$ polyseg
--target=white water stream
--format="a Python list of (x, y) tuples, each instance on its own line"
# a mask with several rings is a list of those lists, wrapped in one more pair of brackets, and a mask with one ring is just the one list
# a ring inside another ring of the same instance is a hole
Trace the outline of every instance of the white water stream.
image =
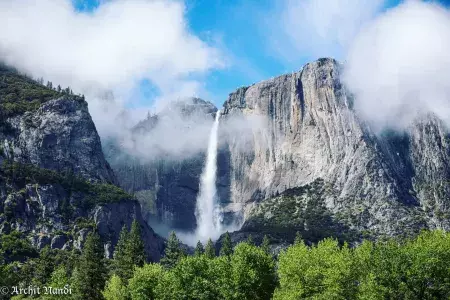
[(203, 243), (209, 239), (216, 240), (222, 232), (221, 224), (222, 220), (222, 216), (217, 197), (216, 181), (217, 171), (218, 132), (219, 126), (220, 111), (217, 111), (214, 124), (211, 130), (207, 152), (206, 163), (201, 175), (200, 188), (196, 203), (196, 216), (197, 220), (196, 239), (201, 241)]

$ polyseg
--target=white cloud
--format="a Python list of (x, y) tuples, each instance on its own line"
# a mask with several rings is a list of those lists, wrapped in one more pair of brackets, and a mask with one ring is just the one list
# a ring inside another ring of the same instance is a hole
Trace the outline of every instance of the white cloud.
[(341, 58), (345, 52), (349, 44), (362, 26), (375, 17), (382, 7), (386, 0), (284, 0), (275, 15), (270, 18), (266, 28), (271, 28), (270, 33), (271, 34), (270, 41), (274, 49), (288, 62), (296, 62), (302, 59), (315, 59), (321, 57), (330, 57)]
[(409, 1), (382, 15), (364, 29), (353, 42), (347, 57), (345, 76), (345, 81), (350, 90), (356, 94), (356, 109), (380, 129), (385, 126), (403, 128), (409, 125), (419, 113), (433, 112), (446, 121), (450, 121), (450, 57), (449, 53), (450, 45), (450, 12), (444, 8), (435, 4), (418, 1)]
[(101, 130), (114, 125), (114, 115), (107, 114), (101, 109), (102, 105), (97, 96), (107, 90), (113, 90), (116, 102), (110, 101), (107, 105), (116, 105), (115, 111), (120, 111), (123, 107), (123, 101), (127, 100), (142, 79), (148, 79), (160, 91), (162, 100), (204, 93), (203, 84), (203, 76), (213, 69), (224, 66), (223, 56), (219, 49), (201, 40), (190, 31), (186, 23), (184, 5), (181, 1), (147, 0), (124, 0), (102, 1), (100, 6), (91, 13), (81, 13), (75, 11), (70, 0), (0, 0), (0, 59), (36, 77), (43, 77), (64, 86), (71, 85), (76, 92), (86, 93), (94, 119)]

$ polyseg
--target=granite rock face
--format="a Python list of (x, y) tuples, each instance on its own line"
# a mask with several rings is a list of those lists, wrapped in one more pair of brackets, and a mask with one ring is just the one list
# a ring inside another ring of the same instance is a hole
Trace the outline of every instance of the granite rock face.
[[(344, 67), (334, 60), (323, 58), (306, 65), (298, 72), (284, 75), (246, 87), (240, 88), (231, 94), (221, 110), (217, 185), (219, 197), (224, 210), (225, 222), (239, 221), (242, 228), (232, 236), (235, 241), (251, 234), (261, 240), (264, 233), (270, 233), (277, 245), (293, 239), (297, 230), (311, 242), (327, 236), (333, 236), (347, 240), (359, 240), (363, 237), (376, 238), (383, 236), (406, 235), (414, 234), (423, 228), (450, 228), (450, 136), (447, 126), (434, 115), (426, 114), (420, 116), (403, 132), (386, 129), (382, 132), (375, 132), (358, 115), (353, 106), (356, 99), (346, 90), (340, 79)], [(197, 99), (191, 102), (177, 103), (168, 109), (141, 122), (131, 131), (131, 142), (115, 141), (103, 147), (107, 157), (117, 175), (121, 186), (139, 199), (146, 220), (156, 220), (176, 229), (191, 230), (195, 228), (195, 205), (210, 127), (216, 109), (205, 101)], [(200, 132), (201, 138), (194, 140), (198, 148), (187, 147), (186, 156), (174, 151), (180, 144), (162, 145), (158, 143), (145, 147), (148, 155), (139, 150), (148, 137), (158, 141), (158, 132), (164, 132), (167, 138), (177, 137), (184, 142), (184, 137), (175, 136), (178, 131), (189, 137), (189, 132)], [(208, 122), (203, 130), (185, 130), (206, 116)], [(174, 121), (178, 117), (182, 120), (186, 116), (189, 121), (179, 124)], [(174, 124), (177, 131), (167, 129)]]
[(63, 172), (72, 172), (94, 182), (116, 182), (113, 172), (103, 155), (100, 140), (94, 124), (88, 111), (87, 103), (71, 96), (63, 96), (63, 97), (43, 103), (40, 108), (9, 119), (8, 123), (12, 126), (9, 133), (0, 132), (0, 141), (6, 158), (23, 163), (30, 163), (43, 168)]
[[(42, 86), (28, 78), (8, 69), (2, 69), (4, 73), (0, 90), (0, 147), (0, 234), (7, 234), (14, 231), (24, 234), (36, 248), (41, 249), (46, 246), (59, 249), (81, 249), (88, 233), (96, 227), (105, 246), (105, 255), (111, 257), (120, 231), (124, 225), (129, 226), (135, 218), (141, 227), (146, 250), (149, 260), (158, 261), (164, 247), (164, 240), (155, 234), (142, 217), (139, 203), (132, 197), (114, 185), (118, 181), (103, 154), (100, 139), (88, 110), (88, 106), (82, 97), (66, 94), (58, 93)], [(25, 108), (21, 112), (12, 114), (7, 104), (14, 104), (15, 98), (24, 94), (40, 96), (42, 100), (48, 94), (57, 94), (57, 97), (36, 105), (23, 97), (20, 100)], [(26, 87), (27, 91), (15, 91), (10, 85)]]
[(324, 198), (325, 206), (336, 219), (359, 232), (369, 232), (372, 236), (396, 235), (426, 227), (448, 228), (449, 214), (449, 131), (436, 117), (427, 115), (420, 119), (405, 133), (376, 134), (359, 118), (353, 107), (353, 96), (346, 91), (339, 78), (343, 68), (333, 59), (320, 59), (304, 66), (301, 71), (285, 75), (240, 89), (230, 95), (224, 106), (223, 123), (238, 117), (264, 116), (264, 126), (253, 128), (250, 134), (252, 138), (243, 145), (238, 139), (228, 138), (227, 142), (230, 156), (230, 199), (232, 203), (227, 209), (236, 212), (243, 210), (246, 221), (251, 220), (261, 204), (288, 189), (307, 185), (320, 178), (328, 188)]
[[(110, 236), (109, 244), (114, 246), (117, 244), (121, 229), (124, 225), (131, 229), (132, 220), (136, 220), (139, 224), (141, 228), (141, 235), (144, 242), (145, 250), (149, 255), (149, 259), (153, 261), (159, 261), (160, 257), (163, 252), (164, 244), (163, 239), (155, 234), (153, 230), (149, 227), (142, 217), (140, 204), (136, 201), (130, 201), (122, 203), (112, 203), (96, 207), (91, 213), (97, 229), (101, 236)], [(109, 251), (109, 258), (112, 258), (113, 251)]]

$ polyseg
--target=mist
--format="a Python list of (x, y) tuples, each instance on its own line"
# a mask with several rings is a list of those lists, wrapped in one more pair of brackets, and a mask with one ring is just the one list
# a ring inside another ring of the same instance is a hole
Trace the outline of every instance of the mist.
[(435, 3), (416, 1), (408, 1), (381, 15), (361, 30), (349, 48), (345, 64), (345, 69), (343, 78), (346, 85), (355, 96), (355, 108), (363, 118), (369, 122), (376, 131), (388, 127), (400, 130), (404, 129), (413, 123), (416, 118), (423, 114), (433, 113), (450, 125), (450, 56), (447, 51), (450, 47), (450, 11)]

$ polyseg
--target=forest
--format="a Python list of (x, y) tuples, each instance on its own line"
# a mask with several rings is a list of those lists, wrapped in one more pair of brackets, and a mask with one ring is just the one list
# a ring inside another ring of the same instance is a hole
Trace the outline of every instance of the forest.
[[(376, 241), (366, 241), (351, 247), (330, 237), (312, 245), (305, 243), (299, 233), (293, 244), (275, 256), (271, 250), (270, 241), (267, 235), (259, 246), (255, 245), (250, 235), (246, 241), (233, 246), (228, 232), (218, 250), (211, 240), (204, 246), (199, 241), (193, 253), (187, 253), (175, 233), (171, 234), (163, 257), (159, 263), (147, 263), (138, 223), (134, 221), (131, 228), (123, 227), (112, 259), (105, 259), (103, 247), (99, 236), (93, 231), (87, 237), (82, 253), (45, 248), (38, 253), (16, 232), (1, 236), (1, 253), (2, 263), (0, 271), (1, 286), (16, 286), (16, 290), (10, 288), (12, 299), (103, 299), (107, 300), (144, 299), (443, 299), (450, 298), (450, 234), (442, 231), (424, 231), (416, 237), (402, 240), (392, 238)], [(24, 295), (24, 291), (34, 287), (52, 287), (44, 294), (43, 290), (38, 293)], [(22, 295), (15, 295), (18, 291), (17, 286), (22, 287)]]

